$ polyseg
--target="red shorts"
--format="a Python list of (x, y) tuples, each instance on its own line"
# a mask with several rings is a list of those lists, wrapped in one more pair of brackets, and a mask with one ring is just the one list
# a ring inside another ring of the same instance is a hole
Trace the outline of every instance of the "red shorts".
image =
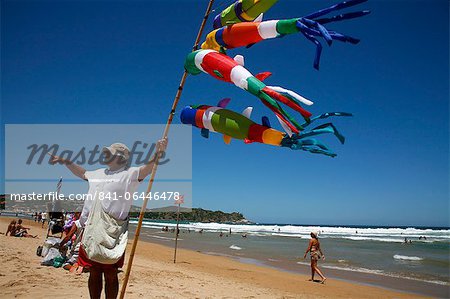
[(84, 250), (83, 246), (81, 244), (79, 251), (78, 264), (83, 267), (87, 268), (91, 268), (103, 269), (108, 270), (122, 268), (123, 266), (124, 262), (125, 252), (122, 256), (116, 263), (112, 264), (104, 264), (93, 261), (88, 258), (86, 253)]

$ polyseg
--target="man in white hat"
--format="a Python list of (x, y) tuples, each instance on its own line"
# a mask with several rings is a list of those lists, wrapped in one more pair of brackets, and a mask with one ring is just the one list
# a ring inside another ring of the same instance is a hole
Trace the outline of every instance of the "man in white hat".
[(165, 150), (167, 145), (167, 138), (158, 141), (154, 158), (145, 165), (138, 167), (129, 167), (130, 152), (127, 146), (121, 143), (115, 143), (103, 148), (104, 163), (109, 167), (91, 171), (87, 171), (82, 167), (68, 160), (52, 155), (50, 162), (63, 164), (75, 175), (89, 183), (89, 189), (79, 221), (84, 228), (79, 255), (78, 263), (80, 267), (85, 267), (89, 268), (90, 275), (88, 283), (91, 298), (101, 298), (103, 283), (103, 274), (105, 278), (105, 292), (106, 298), (117, 298), (119, 287), (117, 274), (119, 268), (123, 267), (124, 257), (128, 234), (128, 215), (133, 202), (133, 196), (139, 185), (151, 172), (153, 165)]

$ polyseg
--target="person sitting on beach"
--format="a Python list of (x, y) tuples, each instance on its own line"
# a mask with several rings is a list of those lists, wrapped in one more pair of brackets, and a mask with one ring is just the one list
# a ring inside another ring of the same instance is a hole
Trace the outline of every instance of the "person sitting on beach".
[(37, 236), (38, 235), (33, 236), (33, 235), (28, 234), (28, 230), (30, 230), (31, 229), (23, 226), (22, 225), (22, 219), (19, 219), (17, 223), (15, 234), (16, 237), (27, 237), (36, 238)]
[(73, 226), (74, 223), (78, 218), (79, 220), (80, 212), (75, 212), (77, 213), (73, 213), (67, 214), (66, 219), (64, 223), (63, 230), (63, 232), (67, 235)]
[(16, 228), (16, 220), (11, 220), (10, 224), (9, 224), (6, 232), (5, 235), (6, 236), (7, 236), (9, 232), (10, 236), (15, 236)]
[(312, 232), (310, 233), (311, 239), (308, 246), (308, 247), (305, 252), (304, 256), (304, 260), (305, 259), (308, 252), (310, 253), (311, 261), (311, 277), (310, 281), (314, 281), (315, 272), (316, 273), (322, 278), (321, 284), (322, 283), (324, 283), (327, 278), (326, 278), (318, 267), (317, 265), (318, 261), (320, 258), (325, 259), (325, 257), (320, 247), (320, 243), (318, 239), (318, 232)]
[(70, 250), (67, 255), (67, 259), (65, 264), (62, 266), (66, 270), (70, 270), (71, 273), (81, 274), (84, 268), (78, 264), (79, 250), (82, 236), (83, 228), (79, 220), (81, 213), (78, 211), (73, 214), (73, 221), (71, 226), (64, 239), (59, 244), (60, 248), (64, 248), (70, 244)]
[[(151, 173), (154, 163), (163, 156), (167, 143), (166, 138), (159, 141), (156, 147), (157, 151), (152, 159), (142, 166), (138, 167), (130, 167), (130, 151), (127, 146), (121, 143), (115, 143), (102, 149), (103, 162), (109, 167), (91, 171), (87, 171), (82, 167), (71, 161), (51, 154), (50, 164), (60, 163), (64, 165), (76, 176), (88, 182), (90, 199), (85, 200), (80, 220), (81, 225), (84, 226), (84, 230), (79, 251), (78, 264), (85, 268), (89, 268), (89, 273), (88, 287), (91, 298), (101, 298), (103, 283), (103, 275), (105, 279), (105, 292), (106, 298), (117, 298), (119, 289), (118, 270), (123, 266), (125, 252), (128, 236), (129, 213), (132, 203), (130, 199), (135, 194), (140, 183)], [(107, 200), (109, 196), (113, 200)]]
[(70, 221), (67, 222), (64, 227), (64, 230), (66, 234), (64, 238), (60, 243), (61, 248), (62, 247), (66, 244), (70, 245), (74, 235), (76, 235), (77, 229), (76, 221), (80, 219), (81, 213), (80, 211), (76, 211), (71, 217)]

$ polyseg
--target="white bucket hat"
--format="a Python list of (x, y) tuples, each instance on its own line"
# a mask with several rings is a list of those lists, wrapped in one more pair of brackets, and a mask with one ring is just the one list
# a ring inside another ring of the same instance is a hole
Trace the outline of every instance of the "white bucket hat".
[(115, 156), (119, 156), (125, 158), (123, 159), (128, 160), (130, 157), (130, 151), (128, 147), (125, 144), (121, 143), (114, 143), (109, 146), (105, 147), (103, 147), (102, 151), (108, 151), (111, 155)]

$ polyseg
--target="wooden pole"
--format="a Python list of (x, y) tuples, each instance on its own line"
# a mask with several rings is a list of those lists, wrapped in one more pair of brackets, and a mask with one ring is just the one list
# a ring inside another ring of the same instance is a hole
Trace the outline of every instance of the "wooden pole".
[[(147, 205), (148, 201), (148, 196), (146, 196), (144, 200), (142, 207), (140, 211), (139, 217), (128, 262), (121, 289), (119, 298), (122, 299), (125, 297), (126, 288), (128, 283), (136, 248), (139, 238), (143, 220)], [(182, 75), (180, 83), (176, 93), (168, 119), (163, 133), (162, 138), (166, 138), (168, 134), (170, 126), (172, 122), (183, 88), (188, 74), (186, 70), (185, 70)], [(192, 49), (193, 51), (197, 49), (204, 28), (209, 15), (211, 11), (214, 0), (210, 0), (208, 4), (207, 8), (197, 35), (194, 45)], [(156, 158), (152, 170), (149, 183), (146, 191), (146, 195), (147, 195), (151, 192), (155, 176), (158, 166)]]
[(177, 246), (178, 237), (179, 225), (179, 221), (180, 205), (182, 204), (178, 204), (177, 213), (176, 227), (175, 232), (175, 243), (174, 254), (174, 258), (173, 262), (176, 263)]

